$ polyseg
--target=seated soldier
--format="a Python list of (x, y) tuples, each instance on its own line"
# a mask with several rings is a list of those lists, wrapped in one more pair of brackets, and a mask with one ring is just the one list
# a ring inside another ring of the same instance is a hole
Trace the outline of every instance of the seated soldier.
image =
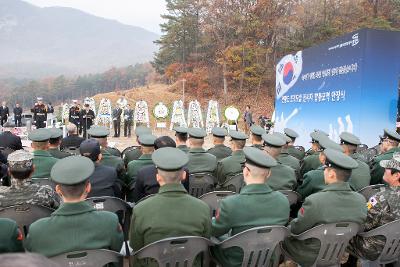
[[(7, 218), (0, 218), (0, 254), (5, 253), (24, 252), (23, 241), (23, 234), (16, 224), (16, 222)], [(0, 262), (0, 267), (2, 264), (2, 262)], [(11, 265), (9, 266), (13, 266), (15, 265)]]
[(195, 128), (188, 129), (189, 139), (189, 146), (190, 148), (188, 153), (189, 161), (187, 167), (190, 173), (190, 174), (199, 173), (208, 173), (213, 174), (215, 170), (217, 165), (217, 161), (215, 156), (206, 152), (203, 147), (204, 143), (204, 138), (208, 135), (203, 129)]
[(225, 136), (227, 136), (227, 131), (224, 129), (219, 127), (215, 127), (212, 129), (213, 141), (214, 147), (210, 148), (207, 152), (217, 157), (217, 161), (219, 161), (231, 155), (232, 153), (232, 149), (224, 145), (225, 140)]
[(157, 150), (152, 154), (152, 159), (158, 171), (157, 176), (157, 180), (160, 185), (159, 193), (139, 203), (134, 207), (129, 237), (130, 246), (136, 251), (153, 242), (166, 238), (184, 236), (201, 236), (206, 238), (210, 237), (211, 226), (210, 213), (209, 207), (204, 202), (189, 195), (180, 182), (186, 177), (183, 167), (188, 163), (188, 157), (186, 153), (176, 148), (165, 147)]
[(51, 132), (51, 136), (49, 140), (49, 147), (48, 152), (55, 158), (59, 159), (71, 156), (71, 154), (67, 152), (61, 151), (60, 148), (61, 139), (63, 134), (62, 130), (57, 128), (52, 128), (48, 130)]
[(48, 151), (49, 147), (49, 141), (51, 134), (49, 130), (44, 128), (40, 128), (32, 131), (28, 134), (28, 138), (32, 141), (31, 147), (33, 148), (33, 164), (35, 165), (35, 169), (32, 178), (49, 178), (51, 170), (53, 166), (58, 160), (51, 155)]
[(311, 170), (316, 170), (319, 166), (320, 168), (321, 164), (319, 160), (319, 156), (320, 148), (319, 143), (321, 139), (327, 139), (328, 137), (324, 132), (320, 131), (315, 131), (310, 134), (310, 136), (312, 140), (311, 142), (312, 146), (310, 150), (309, 150), (301, 163), (300, 172), (301, 178), (306, 173)]
[[(354, 222), (359, 224), (363, 224), (367, 215), (366, 203), (364, 197), (360, 194), (352, 191), (348, 182), (347, 182), (351, 174), (351, 170), (357, 167), (357, 162), (343, 153), (328, 148), (324, 152), (326, 157), (324, 173), (324, 178), (327, 185), (325, 189), (306, 198), (298, 214), (298, 217), (290, 223), (291, 232), (296, 235), (300, 234), (318, 225), (341, 222)], [(319, 241), (314, 239), (298, 240), (292, 237), (288, 237), (283, 243), (283, 247), (294, 261), (302, 266), (310, 266), (314, 263), (319, 252), (320, 246)]]
[(297, 185), (297, 181), (294, 169), (288, 166), (282, 164), (278, 159), (278, 158), (281, 153), (282, 147), (285, 143), (282, 138), (272, 134), (264, 134), (262, 137), (265, 143), (264, 151), (272, 157), (277, 161), (277, 165), (271, 168), (271, 175), (267, 181), (267, 185), (269, 185), (272, 190), (294, 190)]
[[(265, 183), (271, 172), (270, 168), (276, 166), (277, 162), (271, 157), (259, 149), (254, 147), (247, 147), (243, 149), (246, 158), (246, 162), (243, 171), (244, 179), (246, 186), (242, 188), (239, 194), (228, 197), (220, 201), (220, 206), (215, 219), (212, 223), (212, 236), (219, 237), (226, 234), (231, 231), (231, 236), (248, 229), (260, 226), (277, 225), (286, 225), (289, 219), (289, 215), (290, 209), (288, 199), (282, 193), (274, 191)], [(243, 252), (237, 248), (222, 250), (217, 247), (212, 250), (214, 256), (222, 266), (238, 267), (242, 266)]]
[[(391, 160), (384, 160), (380, 161), (380, 166), (385, 169), (383, 179), (388, 185), (381, 189), (377, 194), (370, 198), (367, 204), (368, 210), (367, 218), (363, 228), (365, 232), (373, 229), (393, 221), (400, 219), (400, 152), (395, 152)], [(376, 260), (382, 251), (385, 244), (385, 238), (382, 236), (364, 238), (356, 235), (350, 243), (349, 250), (355, 256), (372, 261)]]
[(288, 144), (292, 141), (289, 137), (282, 133), (278, 132), (274, 132), (273, 135), (275, 135), (281, 138), (285, 143), (282, 147), (281, 152), (277, 159), (281, 164), (288, 166), (295, 170), (296, 176), (296, 177), (300, 178), (300, 161), (296, 158), (292, 156), (288, 153)]
[(173, 129), (176, 133), (175, 132), (175, 137), (176, 147), (186, 153), (190, 152), (189, 151), (189, 149), (186, 144), (188, 138), (188, 134), (187, 133), (188, 129), (184, 127), (174, 127)]
[(292, 141), (288, 143), (288, 147), (287, 150), (290, 155), (295, 157), (300, 160), (303, 160), (305, 153), (295, 147), (294, 146), (295, 141), (299, 136), (299, 134), (295, 131), (289, 128), (285, 128), (284, 131), (285, 135), (289, 137), (291, 140)]
[(222, 160), (217, 164), (216, 177), (218, 182), (218, 186), (222, 189), (223, 184), (231, 178), (237, 174), (241, 174), (244, 166), (245, 160), (243, 149), (245, 147), (247, 136), (243, 132), (235, 131), (230, 131), (232, 153), (232, 155)]
[(264, 129), (260, 126), (255, 124), (250, 127), (250, 140), (253, 148), (254, 147), (255, 147), (261, 150), (263, 150), (263, 144), (262, 135), (266, 133), (265, 129)]
[(26, 249), (31, 252), (39, 253), (47, 257), (51, 257), (68, 252), (93, 249), (107, 249), (119, 252), (122, 246), (123, 240), (123, 233), (116, 214), (105, 211), (96, 211), (90, 204), (84, 201), (91, 190), (89, 178), (94, 172), (95, 166), (91, 159), (81, 156), (70, 156), (59, 161), (55, 164), (52, 170), (51, 175), (52, 180), (56, 183), (56, 191), (63, 198), (63, 203), (50, 217), (41, 219), (31, 224), (25, 245)]
[[(125, 152), (124, 158), (124, 162), (125, 166), (128, 166), (129, 162), (139, 159), (142, 154), (142, 152), (140, 148), (134, 148)], [(141, 135), (148, 134), (152, 135), (152, 132), (150, 128), (143, 126), (139, 126), (135, 128), (136, 141), (139, 145), (139, 138)]]
[(95, 169), (93, 173), (89, 178), (89, 181), (91, 185), (91, 190), (88, 195), (88, 197), (97, 197), (108, 196), (121, 198), (121, 190), (120, 185), (118, 182), (117, 172), (114, 168), (100, 164), (101, 159), (102, 157), (100, 145), (97, 140), (93, 139), (87, 139), (81, 143), (79, 150), (81, 155), (86, 157), (92, 160), (95, 165)]
[(17, 150), (8, 156), (9, 165), (8, 170), (11, 177), (11, 187), (0, 186), (0, 208), (3, 208), (16, 205), (29, 204), (39, 205), (51, 208), (55, 208), (58, 207), (58, 198), (53, 190), (50, 186), (44, 185), (42, 186), (32, 182), (31, 177), (35, 170), (35, 166), (33, 163), (33, 157), (31, 153), (23, 150)]

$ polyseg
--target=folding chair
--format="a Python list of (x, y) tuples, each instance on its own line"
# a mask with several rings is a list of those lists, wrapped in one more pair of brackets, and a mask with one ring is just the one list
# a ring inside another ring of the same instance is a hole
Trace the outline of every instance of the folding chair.
[(220, 188), (227, 191), (231, 191), (236, 193), (240, 193), (240, 191), (244, 186), (244, 178), (242, 173), (239, 173), (231, 177), (221, 185), (220, 184)]
[(223, 199), (227, 197), (228, 196), (233, 195), (236, 193), (229, 191), (214, 191), (205, 194), (199, 197), (199, 199), (205, 202), (210, 207), (210, 211), (211, 217), (215, 216), (215, 213), (216, 211), (219, 207), (219, 202)]
[(361, 195), (363, 195), (367, 202), (369, 199), (380, 191), (380, 188), (386, 186), (383, 184), (378, 184), (374, 185), (370, 185), (363, 188), (358, 191)]
[(50, 258), (53, 262), (55, 262), (61, 266), (59, 267), (72, 267), (76, 266), (95, 267), (99, 267), (104, 266), (110, 263), (117, 263), (117, 267), (118, 266), (122, 267), (122, 255), (114, 251), (103, 249), (98, 249), (96, 250), (88, 250), (84, 251), (70, 252), (58, 255)]
[(189, 194), (195, 197), (199, 197), (204, 194), (210, 192), (214, 190), (214, 183), (215, 179), (211, 174), (207, 173), (195, 173), (189, 175)]
[(289, 202), (290, 206), (291, 206), (299, 202), (301, 199), (302, 198), (300, 194), (294, 191), (290, 190), (279, 190), (279, 192), (280, 192), (286, 196)]

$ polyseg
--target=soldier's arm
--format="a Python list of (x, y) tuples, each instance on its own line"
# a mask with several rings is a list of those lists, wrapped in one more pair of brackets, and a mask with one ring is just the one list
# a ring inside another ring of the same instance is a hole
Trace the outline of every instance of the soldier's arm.
[(136, 219), (137, 218), (137, 214), (135, 212), (135, 208), (133, 211), (130, 229), (129, 230), (129, 243), (131, 248), (135, 251), (136, 251), (143, 247), (144, 245), (143, 235), (140, 232), (139, 226)]
[(296, 190), (302, 197), (304, 199), (308, 196), (312, 194), (312, 182), (311, 184), (312, 177), (308, 174), (310, 173), (306, 173), (304, 176), (303, 182)]
[(225, 200), (220, 201), (220, 207), (217, 211), (216, 215), (212, 222), (212, 227), (211, 232), (212, 236), (218, 237), (227, 233), (230, 231), (232, 226), (230, 221), (229, 214), (229, 210), (228, 205), (227, 205)]
[(383, 173), (384, 175), (384, 169), (380, 166), (378, 161), (374, 160), (372, 165), (371, 174), (371, 179), (370, 183), (373, 184), (377, 184), (382, 183)]
[(111, 228), (113, 230), (111, 233), (110, 248), (111, 250), (119, 252), (121, 250), (124, 239), (122, 226), (120, 224), (116, 215), (117, 214), (109, 214), (113, 216), (113, 220)]
[(298, 234), (302, 233), (307, 230), (310, 229), (316, 225), (316, 222), (319, 217), (317, 204), (315, 201), (311, 201), (308, 197), (303, 204), (298, 213), (298, 217), (295, 219), (290, 223), (291, 231), (294, 234)]
[(384, 199), (384, 201), (380, 201), (380, 194), (377, 195), (373, 196), (372, 196), (367, 203), (367, 207), (368, 211), (366, 221), (364, 227), (364, 231), (368, 231), (382, 225), (382, 218), (388, 207), (387, 203)]
[(223, 164), (222, 162), (218, 162), (217, 164), (216, 173), (215, 171), (216, 175), (216, 177), (219, 185), (223, 184), (225, 182), (226, 178), (224, 174), (224, 169)]

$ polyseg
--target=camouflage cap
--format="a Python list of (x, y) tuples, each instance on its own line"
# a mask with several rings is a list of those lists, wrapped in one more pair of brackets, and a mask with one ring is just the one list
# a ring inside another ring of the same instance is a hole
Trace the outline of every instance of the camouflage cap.
[(255, 124), (251, 126), (250, 129), (251, 133), (255, 135), (262, 136), (265, 132), (266, 134), (265, 128), (264, 130), (261, 126), (257, 125), (255, 125)]
[(294, 139), (300, 136), (299, 135), (296, 131), (295, 131), (289, 128), (284, 128), (284, 133), (289, 137)]
[(380, 164), (380, 166), (386, 169), (395, 169), (399, 171), (400, 171), (400, 152), (396, 152), (395, 154), (394, 152), (392, 159), (388, 160), (381, 160), (379, 164)]
[(135, 135), (138, 137), (144, 134), (152, 134), (152, 132), (150, 128), (143, 126), (140, 126), (136, 127), (135, 131)]
[(9, 168), (12, 170), (25, 170), (30, 169), (33, 165), (33, 155), (30, 153), (24, 150), (18, 150), (8, 155), (8, 160)]
[(227, 132), (226, 129), (219, 127), (214, 127), (211, 132), (214, 136), (219, 137), (223, 137), (227, 136)]

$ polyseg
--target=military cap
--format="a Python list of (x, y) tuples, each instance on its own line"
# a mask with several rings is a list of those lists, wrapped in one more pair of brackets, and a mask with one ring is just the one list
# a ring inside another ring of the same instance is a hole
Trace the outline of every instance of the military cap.
[(135, 131), (135, 135), (138, 137), (144, 134), (152, 134), (152, 132), (150, 128), (143, 126), (140, 126), (136, 127)]
[(323, 133), (319, 131), (315, 131), (311, 133), (310, 136), (312, 140), (316, 142), (320, 142), (321, 139), (326, 139), (329, 137)]
[(382, 139), (390, 139), (395, 141), (400, 142), (400, 136), (397, 132), (390, 130), (386, 128), (385, 130), (384, 128), (384, 135), (379, 137)]
[(243, 149), (244, 155), (245, 153), (246, 162), (252, 165), (254, 165), (263, 168), (270, 168), (276, 166), (277, 164), (276, 160), (261, 150), (257, 148), (251, 147), (246, 147)]
[(177, 126), (173, 128), (174, 131), (181, 134), (187, 134), (188, 130), (189, 129), (185, 127), (181, 127)]
[(246, 134), (240, 131), (231, 130), (230, 132), (229, 130), (229, 136), (234, 140), (245, 140), (249, 137)]
[(343, 148), (341, 146), (330, 139), (328, 138), (324, 138), (319, 141), (319, 143), (320, 147), (324, 150), (329, 149), (327, 148), (332, 149), (340, 152), (344, 152)]
[(33, 163), (33, 155), (30, 153), (24, 150), (17, 150), (8, 155), (8, 159), (7, 157), (9, 168), (12, 170), (20, 170), (20, 171), (29, 169), (32, 167)]
[(274, 132), (273, 135), (275, 135), (282, 139), (285, 143), (288, 143), (292, 142), (292, 139), (286, 135), (282, 133), (278, 132)]
[(41, 97), (37, 97), (37, 101), (42, 101), (44, 99)]
[(278, 147), (282, 147), (286, 142), (280, 137), (276, 135), (270, 134), (263, 134), (262, 137), (263, 141), (265, 142), (267, 146)]
[(52, 128), (47, 130), (50, 131), (51, 135), (50, 139), (55, 139), (59, 138), (63, 136), (63, 131), (61, 129), (57, 128)]
[(352, 145), (356, 145), (357, 146), (361, 144), (361, 143), (360, 139), (356, 136), (349, 132), (342, 132), (339, 136), (341, 140), (341, 143), (347, 143)]
[(101, 126), (93, 126), (87, 131), (88, 135), (89, 135), (94, 138), (103, 138), (107, 137), (110, 133), (109, 129), (107, 127)]
[(253, 124), (250, 128), (251, 133), (255, 135), (262, 136), (265, 132), (266, 134), (265, 128), (264, 130), (261, 126)]
[(188, 163), (189, 159), (186, 153), (180, 150), (180, 149), (169, 147), (165, 147), (155, 150), (155, 151), (152, 155), (152, 160), (156, 167), (159, 169), (167, 171), (176, 171), (181, 169)]
[(289, 128), (284, 128), (284, 133), (289, 137), (293, 139), (295, 139), (295, 138), (299, 137), (299, 134), (295, 131)]
[(353, 159), (349, 156), (339, 151), (329, 148), (327, 148), (324, 152), (326, 159), (325, 166), (330, 167), (344, 169), (350, 170), (358, 167), (358, 163)]
[(227, 136), (227, 132), (226, 129), (219, 127), (214, 127), (211, 132), (214, 136), (219, 137), (223, 137)]
[(151, 134), (143, 134), (139, 136), (138, 139), (139, 144), (143, 146), (154, 146), (154, 143), (157, 138), (157, 137)]
[(394, 169), (400, 171), (400, 152), (396, 152), (395, 154), (394, 152), (392, 159), (388, 160), (381, 160), (379, 164), (380, 164), (380, 166), (386, 169)]
[(97, 160), (99, 155), (101, 152), (101, 150), (99, 142), (95, 139), (86, 139), (88, 140), (84, 140), (80, 145), (79, 150), (81, 155), (89, 158), (94, 161), (96, 161)]
[(78, 184), (88, 179), (94, 172), (95, 166), (92, 160), (86, 157), (82, 156), (71, 156), (58, 160), (51, 170), (51, 179), (55, 182), (60, 184), (69, 185), (73, 185)]
[(189, 128), (188, 131), (189, 136), (193, 138), (200, 139), (202, 139), (206, 137), (207, 135), (206, 131), (200, 128)]
[(314, 132), (318, 132), (326, 136), (329, 136), (329, 134), (324, 131), (323, 131), (319, 129), (314, 129)]
[(51, 136), (51, 134), (49, 130), (44, 128), (39, 128), (41, 129), (36, 129), (30, 132), (28, 135), (29, 140), (33, 141), (34, 142), (44, 142), (49, 140)]

